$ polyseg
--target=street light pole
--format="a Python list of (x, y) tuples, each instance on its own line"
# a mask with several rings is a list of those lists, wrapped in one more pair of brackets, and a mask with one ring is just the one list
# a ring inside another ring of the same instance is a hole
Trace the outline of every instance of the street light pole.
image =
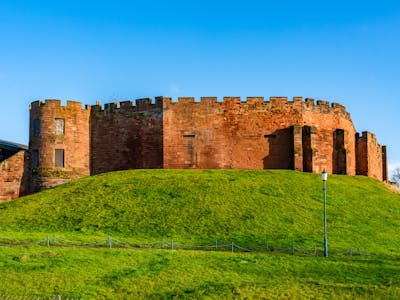
[(323, 188), (324, 194), (324, 257), (328, 257), (328, 247), (327, 230), (327, 221), (326, 202), (326, 183), (328, 175), (325, 169), (324, 170), (322, 173)]

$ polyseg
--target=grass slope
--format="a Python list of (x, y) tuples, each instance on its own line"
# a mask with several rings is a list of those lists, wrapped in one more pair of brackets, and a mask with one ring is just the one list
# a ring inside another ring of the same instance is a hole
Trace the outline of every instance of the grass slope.
[(191, 251), (144, 251), (120, 249), (85, 249), (28, 247), (0, 247), (0, 299), (21, 299), (37, 297), (51, 299), (56, 295), (61, 295), (63, 299), (71, 298), (80, 299), (400, 299), (400, 261), (396, 259), (381, 260), (356, 257), (325, 258), (321, 257), (305, 257), (282, 255), (239, 254)]
[[(297, 247), (311, 247), (315, 244), (322, 246), (323, 224), (323, 196), (320, 175), (292, 171), (264, 170), (260, 171), (226, 170), (131, 170), (133, 171), (114, 172), (86, 178), (10, 202), (0, 204), (0, 228), (3, 234), (19, 236), (34, 236), (43, 232), (71, 235), (93, 235), (110, 234), (114, 236), (149, 241), (162, 238), (168, 238), (185, 242), (233, 241), (241, 246), (254, 247), (268, 242), (272, 244), (289, 245), (294, 241)], [(361, 248), (367, 252), (389, 253), (400, 249), (400, 237), (398, 230), (400, 223), (400, 195), (391, 192), (380, 182), (364, 177), (330, 175), (328, 181), (328, 228), (330, 249)]]

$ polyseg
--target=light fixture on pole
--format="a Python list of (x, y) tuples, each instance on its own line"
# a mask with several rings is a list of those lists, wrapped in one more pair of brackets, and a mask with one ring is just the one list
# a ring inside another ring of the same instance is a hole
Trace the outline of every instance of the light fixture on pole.
[(322, 173), (323, 188), (324, 194), (324, 257), (328, 257), (328, 247), (327, 230), (327, 222), (326, 203), (326, 183), (328, 176), (328, 174), (325, 169), (324, 169)]

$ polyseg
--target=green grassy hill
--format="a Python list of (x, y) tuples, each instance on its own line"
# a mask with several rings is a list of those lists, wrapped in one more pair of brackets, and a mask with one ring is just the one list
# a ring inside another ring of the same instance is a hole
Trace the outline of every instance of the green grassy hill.
[[(400, 223), (400, 195), (389, 191), (383, 183), (365, 177), (333, 176), (328, 178), (328, 229), (330, 253), (341, 253), (348, 248), (360, 248), (365, 253), (386, 254), (377, 256), (363, 255), (332, 255), (327, 258), (319, 256), (278, 254), (189, 251), (115, 249), (101, 248), (96, 249), (34, 246), (25, 247), (0, 247), (0, 298), (41, 297), (54, 298), (57, 294), (64, 298), (101, 299), (400, 299), (400, 240), (398, 230)], [(183, 243), (198, 244), (212, 243), (216, 240), (223, 243), (234, 242), (242, 246), (252, 248), (259, 246), (290, 247), (293, 241), (297, 248), (322, 247), (323, 233), (323, 195), (320, 175), (286, 171), (242, 171), (137, 170), (111, 173), (82, 179), (62, 186), (0, 205), (0, 243), (8, 240), (33, 241), (56, 234), (58, 239), (87, 242), (112, 235), (113, 238), (140, 245), (163, 238)]]
[[(9, 202), (0, 204), (0, 235), (31, 237), (54, 233), (69, 236), (90, 236), (107, 235), (139, 241), (152, 241), (165, 238), (183, 242), (204, 243), (216, 240), (227, 243), (232, 241), (244, 247), (254, 247), (269, 244), (278, 247), (290, 245), (293, 241), (297, 247), (322, 246), (323, 228), (323, 195), (320, 175), (291, 171), (195, 170), (134, 170), (104, 174), (68, 183), (56, 188)], [(400, 195), (389, 191), (383, 183), (364, 177), (330, 175), (328, 179), (328, 233), (330, 249), (360, 248), (371, 253), (389, 253), (400, 250)]]

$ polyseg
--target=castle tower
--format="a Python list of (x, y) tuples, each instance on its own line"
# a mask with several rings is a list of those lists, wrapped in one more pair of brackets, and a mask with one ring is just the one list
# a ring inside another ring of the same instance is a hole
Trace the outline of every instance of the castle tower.
[(372, 133), (367, 131), (363, 131), (361, 135), (357, 133), (356, 135), (357, 163), (357, 175), (362, 175), (372, 177), (383, 181), (387, 181), (387, 167), (386, 146), (381, 146), (377, 141), (376, 136)]
[(89, 154), (89, 127), (90, 109), (82, 109), (82, 104), (78, 102), (68, 101), (66, 106), (61, 106), (61, 100), (46, 100), (45, 102), (37, 101), (32, 103), (30, 109), (30, 141), (29, 146), (31, 154), (30, 167), (32, 184), (31, 189), (32, 192), (58, 185), (70, 180), (90, 175)]

